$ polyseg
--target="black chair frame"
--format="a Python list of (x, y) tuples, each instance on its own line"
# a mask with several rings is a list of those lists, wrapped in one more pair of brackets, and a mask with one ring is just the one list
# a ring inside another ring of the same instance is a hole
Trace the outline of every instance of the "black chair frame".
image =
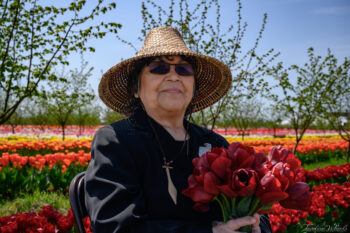
[(83, 223), (83, 218), (87, 216), (88, 216), (85, 204), (84, 184), (85, 178), (85, 172), (81, 172), (74, 177), (70, 184), (69, 191), (69, 198), (72, 210), (76, 223), (79, 233), (86, 233)]

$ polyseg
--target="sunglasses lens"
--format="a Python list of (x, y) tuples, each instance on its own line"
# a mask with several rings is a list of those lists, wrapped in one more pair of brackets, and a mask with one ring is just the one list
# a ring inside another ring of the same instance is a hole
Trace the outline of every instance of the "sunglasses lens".
[(178, 74), (182, 76), (189, 76), (194, 75), (194, 71), (192, 65), (188, 64), (181, 64), (177, 65), (175, 69)]
[[(149, 69), (150, 73), (157, 74), (167, 74), (170, 70), (170, 64), (159, 62), (151, 62), (149, 65)], [(188, 64), (174, 64), (175, 66), (175, 70), (178, 75), (185, 76), (189, 76), (194, 75), (194, 71), (192, 65)]]
[(153, 62), (149, 64), (150, 73), (157, 74), (165, 74), (169, 72), (170, 70), (170, 66), (166, 64), (162, 63), (159, 63)]

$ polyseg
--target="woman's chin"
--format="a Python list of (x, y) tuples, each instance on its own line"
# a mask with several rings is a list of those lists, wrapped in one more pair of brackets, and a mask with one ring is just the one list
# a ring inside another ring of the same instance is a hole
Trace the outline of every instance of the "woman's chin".
[(161, 104), (161, 107), (165, 110), (171, 112), (177, 112), (181, 113), (185, 111), (186, 109), (186, 105), (184, 103), (174, 102), (175, 103), (171, 103)]

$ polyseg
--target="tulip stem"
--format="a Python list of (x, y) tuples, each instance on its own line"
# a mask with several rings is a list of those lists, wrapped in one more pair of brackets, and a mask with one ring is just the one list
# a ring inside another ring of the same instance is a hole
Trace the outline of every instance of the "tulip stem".
[[(231, 207), (232, 207), (232, 210), (234, 210), (235, 207), (236, 199), (235, 197), (231, 198)], [(233, 212), (233, 211), (232, 212)]]
[(227, 198), (224, 194), (221, 193), (220, 195), (221, 197), (224, 201), (225, 206), (227, 209), (228, 214), (231, 210), (230, 205), (230, 204)]
[(236, 197), (232, 197), (234, 198), (231, 198), (231, 215), (233, 218), (237, 218), (236, 203)]
[(226, 212), (227, 213), (225, 208), (223, 204), (217, 196), (215, 196), (214, 199), (215, 200), (219, 203), (222, 213), (223, 217), (223, 221), (226, 222), (227, 222), (227, 216)]
[(257, 206), (258, 206), (260, 202), (258, 198), (256, 197), (254, 197), (254, 200), (251, 208), (248, 214), (248, 216), (252, 216), (254, 212), (255, 213), (257, 210)]

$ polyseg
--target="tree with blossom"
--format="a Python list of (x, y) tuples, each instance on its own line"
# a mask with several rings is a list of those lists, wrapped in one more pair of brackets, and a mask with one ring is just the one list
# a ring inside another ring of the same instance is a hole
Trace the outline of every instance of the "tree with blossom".
[(15, 112), (24, 99), (34, 96), (42, 96), (39, 85), (44, 81), (53, 82), (63, 82), (53, 71), (56, 64), (69, 65), (68, 55), (74, 52), (95, 51), (94, 47), (87, 46), (87, 42), (93, 38), (100, 39), (109, 33), (116, 34), (121, 25), (114, 22), (98, 21), (98, 17), (116, 8), (116, 3), (113, 1), (107, 4), (105, 0), (99, 0), (94, 3), (87, 4), (87, 0), (73, 0), (57, 3), (44, 2), (28, 0), (8, 0), (0, 2), (0, 96), (0, 124), (4, 124)]

